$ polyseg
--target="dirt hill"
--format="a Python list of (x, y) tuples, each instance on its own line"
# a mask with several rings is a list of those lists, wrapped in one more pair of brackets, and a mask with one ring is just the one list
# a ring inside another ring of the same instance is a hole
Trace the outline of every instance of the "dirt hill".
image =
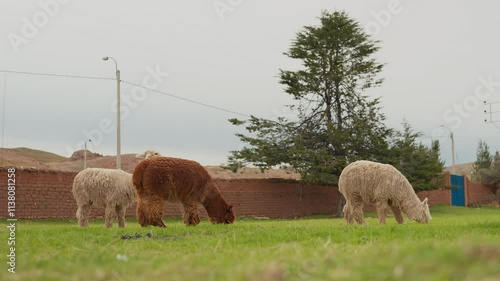
[(64, 161), (67, 159), (64, 157), (50, 152), (22, 147), (19, 148), (15, 148), (11, 149), (13, 151), (17, 153), (26, 157), (32, 158), (39, 162), (43, 163), (48, 162), (53, 162)]
[[(84, 162), (83, 151), (77, 151), (69, 158), (64, 157), (56, 154), (39, 150), (27, 148), (8, 148), (6, 149), (0, 149), (0, 167), (8, 167), (29, 168), (62, 171), (69, 171), (78, 172), (84, 169)], [(206, 166), (207, 169), (214, 178), (223, 179), (256, 179), (260, 178), (264, 179), (269, 178), (294, 179), (300, 179), (299, 175), (290, 170), (285, 169), (273, 170), (262, 172), (256, 168), (242, 168), (236, 173), (229, 171), (217, 166)], [(116, 165), (116, 156), (105, 156), (87, 151), (87, 167), (104, 168), (114, 169)], [(136, 159), (135, 154), (125, 154), (121, 155), (122, 170), (132, 173), (135, 167), (142, 159)]]
[[(469, 176), (470, 178), (473, 167), (473, 162), (469, 163), (459, 164), (455, 165), (455, 174), (460, 175)], [(451, 166), (445, 168), (444, 171), (451, 172)]]
[(45, 169), (50, 168), (45, 164), (48, 162), (60, 162), (68, 160), (65, 157), (52, 153), (44, 151), (22, 147), (20, 148), (0, 149), (0, 166), (13, 166), (23, 168), (30, 168)]

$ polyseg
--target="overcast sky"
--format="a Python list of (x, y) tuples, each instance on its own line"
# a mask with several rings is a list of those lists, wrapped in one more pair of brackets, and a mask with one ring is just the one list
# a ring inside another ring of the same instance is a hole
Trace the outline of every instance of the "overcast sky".
[[(69, 156), (85, 138), (93, 138), (92, 151), (108, 155), (116, 153), (115, 111), (116, 93), (115, 66), (112, 61), (103, 61), (102, 57), (111, 56), (116, 59), (123, 80), (188, 99), (245, 114), (271, 119), (291, 114), (283, 106), (292, 102), (278, 82), (279, 69), (296, 69), (299, 64), (283, 55), (299, 30), (305, 25), (317, 25), (322, 10), (345, 11), (358, 21), (380, 44), (379, 61), (387, 64), (381, 76), (386, 80), (382, 87), (365, 92), (371, 97), (381, 97), (382, 112), (387, 116), (387, 126), (400, 129), (403, 118), (424, 135), (422, 142), (429, 143), (432, 138), (441, 140), (443, 160), (451, 164), (451, 147), (448, 130), (439, 127), (442, 123), (454, 131), (457, 163), (474, 162), (478, 139), (486, 140), (493, 152), (500, 149), (500, 129), (484, 122), (485, 117), (483, 101), (500, 103), (500, 2), (495, 0), (461, 1), (390, 0), (342, 1), (241, 0), (171, 1), (24, 0), (0, 2), (0, 70), (49, 73), (110, 78), (106, 80), (24, 75), (0, 72), (0, 87), (3, 122), (3, 147), (30, 147)], [(241, 148), (241, 144), (234, 134), (242, 130), (229, 124), (226, 119), (242, 116), (177, 99), (154, 92), (145, 92), (133, 85), (122, 83), (122, 153), (135, 153), (154, 148), (165, 155), (196, 160), (205, 165), (217, 165), (225, 162), (229, 151)], [(492, 117), (500, 121), (500, 112)]]

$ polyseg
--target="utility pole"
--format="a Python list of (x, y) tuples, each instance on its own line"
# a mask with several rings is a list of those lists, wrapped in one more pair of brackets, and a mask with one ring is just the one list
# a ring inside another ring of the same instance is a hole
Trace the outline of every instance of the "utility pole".
[(455, 151), (454, 138), (453, 131), (448, 127), (444, 125), (442, 125), (440, 126), (448, 129), (450, 133), (451, 145), (452, 161), (451, 174), (455, 174)]
[(117, 146), (116, 165), (116, 169), (120, 170), (121, 168), (121, 124), (120, 103), (120, 71), (118, 68), (116, 60), (112, 57), (107, 56), (102, 58), (104, 59), (102, 60), (106, 61), (110, 59), (114, 61), (115, 65), (116, 72), (117, 90)]
[(84, 169), (88, 168), (87, 167), (87, 141), (90, 142), (91, 142), (91, 139), (87, 139), (89, 140), (85, 140), (84, 147)]

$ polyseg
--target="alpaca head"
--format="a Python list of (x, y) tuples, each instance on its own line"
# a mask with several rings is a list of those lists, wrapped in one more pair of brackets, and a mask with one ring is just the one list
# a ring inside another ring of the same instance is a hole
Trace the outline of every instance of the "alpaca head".
[(219, 216), (211, 218), (210, 219), (213, 223), (222, 224), (230, 224), (234, 223), (235, 219), (235, 214), (232, 205), (228, 205), (225, 209), (224, 214), (221, 216)]
[(136, 157), (136, 158), (141, 159), (146, 159), (156, 157), (160, 157), (161, 155), (160, 153), (154, 150), (148, 150), (141, 154), (137, 154)]
[(427, 223), (432, 219), (429, 208), (428, 202), (428, 198), (425, 198), (421, 203), (420, 201), (421, 206), (420, 210), (419, 210), (415, 219), (418, 223), (422, 223), (426, 224)]
[(226, 209), (227, 210), (225, 219), (224, 223), (226, 224), (230, 224), (234, 223), (235, 219), (235, 215), (232, 204), (231, 206), (230, 204)]

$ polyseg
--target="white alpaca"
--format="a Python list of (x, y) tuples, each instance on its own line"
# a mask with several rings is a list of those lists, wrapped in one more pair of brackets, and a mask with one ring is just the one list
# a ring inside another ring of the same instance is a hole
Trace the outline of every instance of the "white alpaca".
[[(75, 177), (73, 184), (73, 194), (78, 206), (76, 215), (80, 226), (87, 227), (92, 206), (97, 206), (105, 208), (105, 227), (111, 227), (116, 216), (117, 217), (119, 227), (125, 227), (125, 214), (127, 207), (136, 202), (136, 198), (135, 189), (132, 182), (132, 175), (121, 170), (97, 168), (88, 168), (78, 173)], [(137, 154), (136, 158), (141, 158), (146, 159), (161, 156), (160, 153), (154, 150), (148, 150), (141, 154)]]
[(73, 184), (73, 193), (74, 197), (77, 202), (78, 208), (76, 215), (79, 225), (84, 227), (88, 226), (88, 222), (92, 206), (105, 207), (105, 227), (112, 227), (114, 217), (118, 218), (119, 227), (125, 227), (125, 214), (127, 207), (136, 201), (136, 197), (132, 181), (132, 174), (120, 170), (96, 168), (88, 168), (78, 173), (75, 178)]
[(146, 159), (156, 157), (160, 157), (161, 155), (160, 153), (154, 150), (148, 150), (143, 153), (139, 154), (136, 155), (136, 158), (141, 159)]
[(374, 203), (377, 210), (380, 224), (384, 224), (389, 211), (392, 210), (398, 223), (404, 223), (402, 212), (406, 214), (408, 218), (416, 221), (420, 223), (427, 223), (432, 219), (427, 202), (427, 198), (421, 202), (415, 193), (411, 185), (402, 173), (392, 166), (387, 164), (383, 164), (369, 161), (356, 161), (344, 168), (339, 179), (339, 189), (346, 199), (346, 204), (344, 208), (344, 213), (347, 223), (351, 225), (355, 221), (359, 224), (364, 224), (363, 207), (364, 203)]

